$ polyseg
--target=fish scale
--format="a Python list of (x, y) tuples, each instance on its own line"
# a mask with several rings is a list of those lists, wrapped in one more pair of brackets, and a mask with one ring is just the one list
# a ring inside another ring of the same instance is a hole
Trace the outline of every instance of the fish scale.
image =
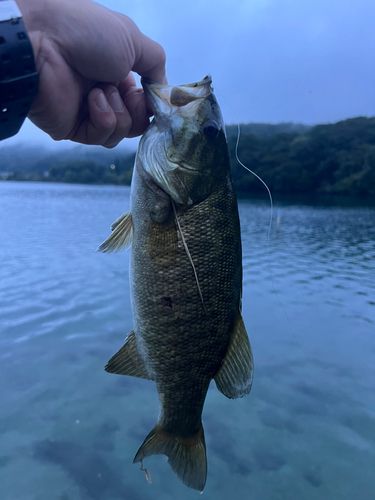
[(143, 81), (143, 86), (155, 117), (140, 141), (132, 180), (130, 213), (123, 215), (113, 226), (113, 233), (99, 248), (103, 251), (114, 251), (132, 244), (130, 279), (134, 327), (125, 344), (106, 366), (108, 372), (141, 377), (154, 381), (159, 395), (160, 413), (157, 422), (136, 454), (134, 463), (154, 454), (166, 454), (173, 470), (187, 486), (202, 491), (206, 482), (207, 468), (206, 449), (202, 424), (202, 412), (209, 384), (213, 378), (219, 390), (229, 398), (241, 397), (249, 392), (252, 384), (253, 362), (251, 348), (241, 315), (242, 265), (240, 226), (236, 197), (231, 176), (228, 150), (221, 112), (212, 90), (210, 76), (199, 83), (175, 87)]

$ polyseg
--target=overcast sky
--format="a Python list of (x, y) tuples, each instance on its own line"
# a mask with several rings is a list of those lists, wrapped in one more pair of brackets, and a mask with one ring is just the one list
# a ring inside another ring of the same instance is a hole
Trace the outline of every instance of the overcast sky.
[[(199, 80), (210, 72), (226, 122), (299, 122), (310, 124), (333, 122), (352, 116), (375, 116), (375, 0), (222, 0), (193, 2), (170, 0), (139, 0), (131, 2), (120, 0), (100, 0), (100, 4), (130, 16), (143, 32), (163, 45), (167, 55), (167, 73), (170, 84), (188, 83)], [(16, 138), (3, 141), (2, 145), (18, 142), (53, 145), (53, 141), (28, 122)], [(230, 103), (230, 108), (223, 97)]]

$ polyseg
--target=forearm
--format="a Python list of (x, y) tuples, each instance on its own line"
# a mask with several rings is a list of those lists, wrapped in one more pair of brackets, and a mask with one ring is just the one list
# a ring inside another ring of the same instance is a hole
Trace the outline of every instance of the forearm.
[(28, 116), (39, 127), (57, 140), (69, 139), (88, 144), (101, 144), (111, 148), (123, 138), (142, 134), (147, 127), (148, 119), (145, 96), (136, 86), (133, 72), (161, 83), (165, 83), (165, 55), (161, 46), (141, 33), (133, 21), (124, 15), (110, 10), (91, 0), (16, 0), (32, 45), (37, 70), (39, 74), (39, 90)]

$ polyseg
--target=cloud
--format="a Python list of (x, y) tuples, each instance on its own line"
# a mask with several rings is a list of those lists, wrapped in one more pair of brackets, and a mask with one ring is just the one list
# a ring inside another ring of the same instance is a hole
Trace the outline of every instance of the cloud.
[[(243, 122), (256, 121), (269, 122), (292, 121), (307, 123), (333, 122), (350, 117), (362, 115), (370, 116), (375, 114), (375, 40), (373, 22), (375, 15), (375, 2), (371, 0), (245, 0), (218, 0), (214, 2), (178, 2), (170, 0), (141, 0), (137, 2), (124, 2), (120, 0), (100, 0), (101, 4), (125, 14), (132, 18), (143, 32), (163, 45), (167, 54), (167, 66), (169, 81), (175, 85), (199, 80), (208, 73), (212, 75), (215, 87), (231, 105), (231, 109), (221, 100), (226, 122)], [(28, 140), (37, 142), (45, 140), (40, 133), (26, 125)]]

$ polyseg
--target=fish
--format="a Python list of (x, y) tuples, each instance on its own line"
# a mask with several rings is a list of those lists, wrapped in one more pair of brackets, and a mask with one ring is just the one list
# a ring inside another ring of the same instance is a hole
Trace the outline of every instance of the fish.
[(141, 82), (154, 118), (140, 140), (135, 162), (131, 186), (130, 211), (118, 218), (111, 227), (113, 233), (97, 249), (103, 252), (115, 252), (131, 247), (130, 286), (134, 329), (129, 334), (120, 350), (110, 359), (105, 368), (107, 372), (147, 379), (155, 382), (160, 404), (160, 413), (155, 426), (147, 436), (135, 456), (134, 463), (140, 462), (143, 471), (143, 459), (154, 454), (165, 454), (172, 469), (186, 486), (202, 492), (207, 480), (207, 462), (202, 413), (207, 392), (212, 378), (221, 394), (234, 399), (250, 393), (253, 376), (253, 355), (241, 312), (242, 290), (242, 257), (240, 225), (236, 195), (231, 175), (229, 155), (223, 118), (213, 90), (211, 77), (207, 76), (199, 82), (175, 86), (159, 84), (145, 78)]

